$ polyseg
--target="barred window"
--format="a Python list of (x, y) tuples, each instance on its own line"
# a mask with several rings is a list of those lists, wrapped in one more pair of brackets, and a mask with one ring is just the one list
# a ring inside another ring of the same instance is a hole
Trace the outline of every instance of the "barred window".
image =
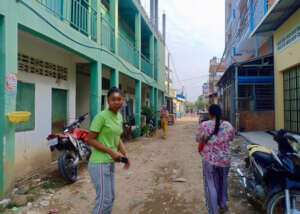
[(284, 72), (284, 121), (285, 129), (292, 132), (296, 133), (300, 133), (300, 72), (300, 67), (298, 66), (290, 69)]

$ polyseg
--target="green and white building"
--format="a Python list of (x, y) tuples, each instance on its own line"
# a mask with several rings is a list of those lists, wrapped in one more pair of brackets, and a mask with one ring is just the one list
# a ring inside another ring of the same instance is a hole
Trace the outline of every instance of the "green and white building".
[[(157, 110), (164, 101), (165, 79), (165, 44), (154, 19), (150, 20), (138, 0), (0, 0), (0, 133), (0, 196), (9, 190), (15, 180), (37, 169), (47, 167), (53, 158), (45, 144), (47, 135), (60, 129), (80, 115), (89, 112), (92, 119), (99, 111), (107, 106), (107, 90), (113, 86), (119, 86), (125, 94), (126, 102), (123, 112), (124, 120), (134, 117), (137, 125), (141, 124), (141, 106), (146, 105), (152, 106)], [(22, 123), (11, 123), (6, 114), (16, 111), (27, 111), (31, 113), (29, 121)], [(88, 128), (90, 119), (83, 125)]]

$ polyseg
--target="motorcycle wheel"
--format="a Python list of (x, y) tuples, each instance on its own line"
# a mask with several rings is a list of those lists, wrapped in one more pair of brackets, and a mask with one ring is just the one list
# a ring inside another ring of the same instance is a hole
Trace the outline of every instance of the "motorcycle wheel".
[(74, 183), (77, 179), (77, 167), (73, 167), (72, 165), (74, 161), (74, 157), (68, 152), (63, 152), (60, 156), (58, 160), (58, 166), (61, 174), (66, 181), (70, 183)]
[[(285, 194), (283, 191), (274, 195), (270, 200), (267, 205), (267, 214), (281, 214), (286, 213), (285, 198)], [(300, 202), (299, 204), (300, 198), (300, 191), (297, 191), (293, 190), (291, 191), (290, 192), (291, 204), (293, 200), (296, 200), (296, 207), (294, 207), (300, 214)], [(293, 207), (291, 206), (292, 209)]]

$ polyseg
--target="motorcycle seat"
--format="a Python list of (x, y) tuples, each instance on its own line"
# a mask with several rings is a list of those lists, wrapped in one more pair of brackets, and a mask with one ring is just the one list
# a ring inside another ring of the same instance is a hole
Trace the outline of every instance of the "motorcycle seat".
[(248, 145), (247, 148), (249, 152), (249, 156), (251, 157), (254, 153), (258, 152), (267, 154), (271, 155), (272, 153), (272, 151), (262, 146), (258, 145)]
[(263, 166), (266, 167), (273, 163), (274, 161), (273, 155), (271, 154), (259, 151), (257, 151), (253, 153), (252, 156), (255, 160)]

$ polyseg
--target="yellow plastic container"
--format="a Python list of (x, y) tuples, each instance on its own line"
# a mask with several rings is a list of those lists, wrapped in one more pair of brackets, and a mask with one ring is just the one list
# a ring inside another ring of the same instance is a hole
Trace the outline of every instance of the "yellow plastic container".
[(28, 121), (31, 115), (31, 113), (30, 112), (22, 111), (17, 111), (15, 112), (11, 112), (7, 114), (9, 121), (13, 123), (20, 123)]

